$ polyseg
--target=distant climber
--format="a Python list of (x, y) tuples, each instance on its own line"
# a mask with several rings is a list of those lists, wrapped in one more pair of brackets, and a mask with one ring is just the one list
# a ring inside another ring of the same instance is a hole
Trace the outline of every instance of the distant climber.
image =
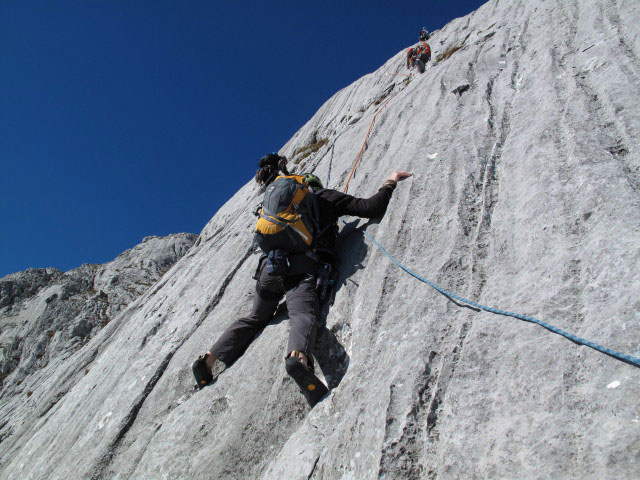
[(415, 59), (415, 47), (410, 47), (407, 51), (406, 62), (407, 68), (410, 69), (414, 67)]
[(425, 43), (428, 39), (429, 41), (430, 35), (427, 30), (426, 27), (423, 27), (419, 34), (419, 41), (425, 41)]
[(383, 216), (398, 182), (413, 175), (403, 171), (394, 171), (376, 194), (368, 198), (359, 198), (331, 189), (324, 189), (321, 180), (313, 174), (289, 175), (286, 169), (286, 158), (271, 153), (261, 159), (256, 181), (267, 188), (256, 227), (255, 240), (264, 253), (260, 258), (256, 274), (257, 284), (251, 313), (232, 322), (208, 352), (193, 363), (192, 368), (198, 387), (202, 388), (214, 379), (212, 368), (217, 359), (229, 367), (244, 353), (250, 344), (272, 319), (281, 299), (285, 297), (291, 324), (285, 364), (287, 372), (297, 383), (310, 405), (314, 406), (328, 390), (324, 384), (315, 376), (312, 352), (315, 344), (320, 310), (320, 296), (326, 292), (326, 282), (336, 262), (335, 248), (338, 231), (337, 221), (340, 216), (349, 215), (365, 218), (375, 218)]
[(407, 52), (407, 68), (411, 69), (415, 66), (420, 73), (424, 73), (427, 64), (431, 58), (431, 49), (429, 45), (426, 41), (421, 41), (415, 46), (409, 48)]

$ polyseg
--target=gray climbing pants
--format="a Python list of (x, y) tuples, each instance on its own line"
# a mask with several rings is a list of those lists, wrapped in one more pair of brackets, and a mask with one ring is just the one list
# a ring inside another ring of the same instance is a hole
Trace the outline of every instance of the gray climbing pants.
[(239, 318), (230, 325), (210, 350), (213, 355), (228, 366), (234, 362), (243, 354), (254, 339), (267, 325), (271, 321), (281, 299), (285, 296), (289, 317), (291, 321), (287, 353), (297, 350), (310, 356), (316, 339), (319, 310), (319, 302), (315, 288), (315, 277), (308, 275), (284, 276), (275, 276), (267, 274), (267, 269), (263, 266), (258, 279), (251, 314), (246, 317)]

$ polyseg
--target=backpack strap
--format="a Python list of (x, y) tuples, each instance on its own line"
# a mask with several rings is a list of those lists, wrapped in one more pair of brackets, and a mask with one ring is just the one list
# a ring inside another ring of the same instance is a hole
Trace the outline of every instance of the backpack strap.
[(268, 211), (263, 207), (263, 213), (257, 213), (260, 217), (270, 222), (278, 224), (282, 226), (287, 226), (291, 224), (296, 223), (297, 220), (289, 220), (283, 219), (279, 217)]
[[(264, 219), (270, 222), (278, 224), (284, 227), (289, 227), (301, 236), (307, 242), (309, 241), (309, 237), (293, 225), (298, 221), (288, 221), (284, 219), (280, 219), (279, 217), (266, 216), (260, 212), (259, 216)], [(315, 242), (316, 240), (314, 237), (313, 241)]]

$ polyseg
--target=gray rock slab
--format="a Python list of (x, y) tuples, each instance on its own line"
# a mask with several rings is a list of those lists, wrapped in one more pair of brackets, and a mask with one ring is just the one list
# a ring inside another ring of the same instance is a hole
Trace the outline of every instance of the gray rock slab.
[(0, 278), (0, 344), (0, 367), (2, 371), (2, 388), (0, 392), (0, 439), (6, 444), (9, 437), (20, 437), (19, 433), (52, 408), (78, 379), (89, 371), (89, 365), (95, 356), (95, 349), (85, 348), (92, 338), (130, 304), (147, 291), (183, 256), (196, 241), (197, 236), (192, 234), (178, 234), (165, 237), (146, 237), (143, 242), (104, 265), (85, 265), (64, 273), (54, 269), (32, 269)]
[[(213, 385), (194, 392), (189, 364), (209, 347), (232, 320), (249, 311), (257, 256), (251, 249), (253, 210), (263, 194), (252, 181), (238, 191), (205, 226), (194, 246), (153, 286), (63, 362), (51, 382), (66, 382), (65, 392), (46, 412), (35, 395), (12, 409), (18, 419), (40, 412), (0, 442), (0, 478), (166, 478), (367, 479), (371, 478), (632, 479), (640, 477), (640, 370), (583, 346), (579, 346), (536, 325), (459, 306), (399, 269), (361, 234), (364, 222), (349, 218), (341, 233), (341, 269), (334, 305), (328, 309), (316, 349), (322, 374), (332, 393), (311, 411), (283, 369), (289, 318), (284, 308), (235, 364), (221, 373)], [(537, 317), (562, 329), (631, 355), (640, 356), (640, 174), (639, 137), (640, 7), (636, 1), (584, 1), (491, 1), (470, 15), (451, 22), (431, 35), (432, 59), (424, 74), (406, 76), (404, 49), (375, 71), (336, 93), (281, 149), (297, 172), (315, 172), (332, 188), (343, 188), (374, 117), (375, 122), (348, 190), (359, 197), (372, 195), (395, 168), (415, 173), (397, 187), (385, 218), (365, 228), (404, 264), (449, 290), (480, 303)]]

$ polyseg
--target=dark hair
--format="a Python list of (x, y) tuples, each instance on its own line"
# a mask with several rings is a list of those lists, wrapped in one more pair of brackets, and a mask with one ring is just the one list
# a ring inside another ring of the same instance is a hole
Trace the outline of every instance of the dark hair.
[(280, 159), (280, 155), (274, 152), (270, 153), (269, 153), (261, 158), (259, 162), (259, 167), (262, 168), (268, 166), (277, 166), (278, 163)]
[(269, 185), (278, 175), (281, 172), (286, 175), (290, 175), (286, 167), (287, 158), (276, 153), (272, 152), (262, 157), (259, 162), (259, 168), (256, 173), (255, 180), (261, 185)]

